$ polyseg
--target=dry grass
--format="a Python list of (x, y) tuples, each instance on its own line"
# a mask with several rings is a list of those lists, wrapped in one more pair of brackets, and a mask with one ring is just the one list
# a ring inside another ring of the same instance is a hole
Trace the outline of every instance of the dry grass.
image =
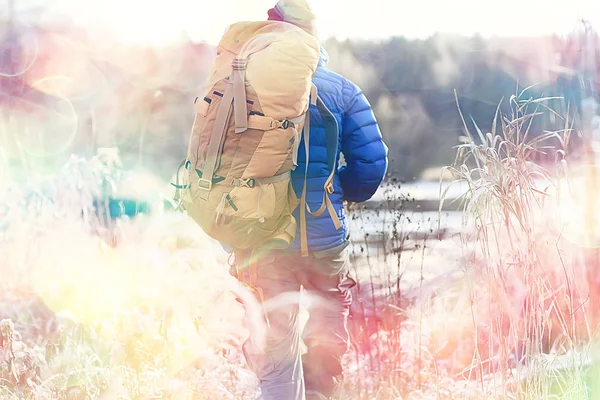
[[(468, 331), (460, 333), (472, 340), (460, 353), (458, 365), (465, 368), (463, 373), (480, 381), (482, 392), (496, 394), (500, 390), (504, 398), (587, 398), (586, 365), (575, 361), (568, 367), (553, 368), (544, 355), (576, 354), (587, 353), (599, 321), (590, 300), (597, 297), (598, 289), (589, 278), (588, 272), (597, 266), (586, 261), (585, 254), (589, 252), (584, 241), (573, 242), (563, 235), (566, 230), (572, 230), (574, 221), (569, 212), (572, 205), (564, 201), (573, 197), (564, 188), (565, 183), (577, 176), (567, 168), (569, 142), (572, 131), (568, 120), (563, 130), (535, 136), (530, 132), (531, 123), (545, 106), (546, 99), (530, 99), (525, 91), (509, 99), (512, 114), (507, 116), (498, 114), (493, 126), (502, 128), (497, 135), (495, 130), (484, 136), (479, 130), (476, 136), (467, 131), (464, 143), (459, 147), (456, 165), (449, 168), (459, 180), (467, 182), (469, 189), (463, 200), (465, 222), (475, 225), (477, 246), (474, 255), (479, 264), (468, 281), (470, 320)], [(532, 162), (533, 154), (541, 150), (555, 155), (555, 170), (548, 170)], [(484, 378), (492, 374), (497, 376), (496, 385), (484, 384)], [(576, 229), (582, 237), (593, 234), (579, 224)]]
[[(600, 321), (596, 307), (600, 290), (595, 272), (598, 265), (598, 237), (593, 223), (583, 223), (597, 218), (597, 212), (588, 204), (597, 204), (595, 190), (598, 185), (596, 167), (568, 165), (571, 121), (565, 120), (563, 130), (535, 135), (530, 131), (531, 123), (546, 106), (547, 99), (530, 99), (525, 91), (509, 99), (512, 112), (509, 116), (497, 113), (494, 131), (487, 134), (466, 131), (454, 165), (448, 168), (458, 183), (466, 184), (468, 189), (462, 200), (464, 229), (459, 233), (461, 254), (457, 259), (463, 274), (441, 274), (434, 282), (426, 280), (425, 257), (420, 257), (421, 265), (410, 265), (416, 253), (431, 254), (438, 263), (444, 259), (430, 252), (439, 246), (433, 234), (420, 242), (420, 249), (400, 252), (389, 262), (370, 263), (368, 273), (364, 271), (363, 282), (387, 282), (386, 287), (398, 287), (377, 299), (378, 319), (366, 323), (375, 326), (367, 344), (364, 364), (373, 370), (379, 387), (395, 387), (399, 395), (408, 398), (569, 399), (595, 398), (599, 391), (593, 386), (595, 334)], [(535, 164), (533, 155), (540, 151), (555, 155), (556, 162), (548, 168)], [(394, 230), (387, 248), (402, 247), (410, 234)], [(400, 213), (392, 225), (396, 228), (406, 216)], [(408, 290), (405, 282), (411, 274), (416, 277)], [(395, 202), (393, 209), (402, 208), (402, 203)], [(446, 270), (452, 272), (453, 265), (446, 265)]]
[[(580, 246), (592, 233), (571, 227), (574, 217), (564, 212), (564, 178), (573, 178), (573, 170), (566, 168), (569, 128), (534, 138), (527, 130), (543, 100), (525, 99), (524, 93), (509, 100), (514, 114), (497, 118), (498, 132), (467, 134), (450, 171), (469, 188), (463, 202), (466, 228), (457, 241), (440, 241), (428, 226), (417, 240), (405, 228), (402, 204), (410, 199), (386, 198), (393, 219), (383, 257), (358, 257), (354, 262), (364, 287), (381, 285), (380, 297), (368, 320), (353, 321), (353, 347), (346, 360), (346, 378), (341, 399), (588, 399), (587, 363), (564, 354), (583, 355), (591, 348), (599, 320), (595, 308), (599, 292), (593, 274), (595, 251)], [(106, 154), (90, 161), (74, 159), (58, 176), (27, 186), (8, 181), (0, 194), (0, 275), (0, 398), (5, 399), (160, 399), (251, 399), (256, 395), (256, 381), (248, 371), (238, 349), (247, 332), (242, 323), (242, 310), (232, 293), (242, 289), (230, 278), (224, 253), (183, 215), (161, 212), (108, 224), (92, 212), (91, 199), (120, 180), (118, 163)], [(551, 139), (564, 148), (545, 148), (557, 153), (557, 171), (548, 171), (530, 161), (531, 155)], [(553, 366), (558, 355), (567, 366)]]
[[(195, 225), (181, 215), (171, 214), (140, 216), (134, 221), (123, 220), (108, 227), (100, 223), (94, 213), (81, 215), (81, 209), (90, 210), (91, 204), (79, 195), (94, 194), (94, 186), (62, 185), (62, 175), (48, 186), (63, 191), (59, 201), (47, 202), (41, 192), (37, 198), (29, 198), (27, 209), (12, 194), (13, 206), (9, 206), (2, 220), (5, 224), (0, 239), (2, 251), (0, 307), (4, 338), (0, 343), (0, 374), (2, 395), (8, 398), (63, 399), (70, 387), (82, 393), (78, 398), (212, 398), (242, 398), (254, 389), (254, 378), (237, 367), (241, 361), (238, 349), (245, 333), (241, 323), (242, 311), (232, 292), (240, 289), (228, 274), (224, 255)], [(118, 236), (118, 246), (109, 246), (106, 239)], [(80, 171), (90, 172), (93, 166), (81, 164)]]

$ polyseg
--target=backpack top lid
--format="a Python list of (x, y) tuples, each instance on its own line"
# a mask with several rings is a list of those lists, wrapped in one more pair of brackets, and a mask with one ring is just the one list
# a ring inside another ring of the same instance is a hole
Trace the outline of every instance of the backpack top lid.
[(264, 114), (277, 119), (295, 118), (307, 111), (309, 94), (313, 76), (316, 70), (320, 56), (320, 47), (317, 39), (297, 26), (285, 22), (271, 21), (261, 21), (257, 22), (239, 22), (232, 25), (227, 29), (220, 42), (207, 87), (212, 88), (217, 82), (230, 76), (232, 72), (232, 62), (237, 58), (248, 59), (245, 76), (247, 82), (256, 91)]

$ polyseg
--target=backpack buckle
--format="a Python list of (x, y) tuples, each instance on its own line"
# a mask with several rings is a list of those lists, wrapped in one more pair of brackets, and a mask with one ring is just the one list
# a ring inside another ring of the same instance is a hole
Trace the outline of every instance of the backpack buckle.
[(291, 124), (293, 127), (293, 122), (288, 120), (278, 120), (276, 121), (277, 125), (277, 128), (284, 129), (284, 130), (289, 128)]
[(256, 182), (255, 179), (251, 178), (247, 178), (245, 179), (241, 179), (240, 181), (243, 187), (244, 186), (245, 186), (249, 188), (253, 188), (256, 186)]
[(334, 187), (332, 183), (330, 183), (324, 187), (325, 191), (330, 195), (334, 194)]
[(247, 59), (237, 59), (237, 58), (232, 61), (232, 66), (233, 70), (245, 70), (248, 62)]
[(213, 184), (212, 180), (205, 179), (201, 178), (199, 178), (198, 183), (199, 188), (203, 190), (210, 191), (212, 188), (212, 184)]
[(256, 180), (253, 178), (236, 178), (231, 181), (231, 186), (239, 187), (243, 187), (254, 188), (256, 185)]

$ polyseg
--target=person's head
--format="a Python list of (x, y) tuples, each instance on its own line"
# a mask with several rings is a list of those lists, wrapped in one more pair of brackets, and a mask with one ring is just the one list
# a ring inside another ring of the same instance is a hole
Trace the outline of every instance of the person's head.
[(316, 25), (316, 16), (315, 14), (306, 0), (279, 0), (275, 6), (268, 11), (268, 20), (288, 22), (297, 26), (316, 37), (318, 36)]

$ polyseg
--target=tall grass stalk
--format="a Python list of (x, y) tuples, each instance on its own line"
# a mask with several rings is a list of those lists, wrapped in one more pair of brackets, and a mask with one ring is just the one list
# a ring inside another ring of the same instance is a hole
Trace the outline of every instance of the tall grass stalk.
[[(591, 341), (589, 314), (586, 310), (587, 283), (580, 272), (585, 267), (575, 254), (582, 251), (564, 239), (560, 225), (554, 223), (555, 211), (559, 208), (560, 182), (568, 176), (567, 159), (571, 127), (568, 119), (561, 130), (534, 134), (531, 129), (534, 119), (550, 109), (547, 105), (549, 98), (535, 99), (528, 97), (527, 89), (509, 98), (510, 114), (504, 116), (498, 105), (491, 132), (484, 134), (472, 119), (475, 132), (470, 130), (461, 112), (466, 134), (461, 139), (454, 165), (447, 167), (458, 182), (466, 182), (468, 189), (462, 199), (463, 223), (475, 227), (478, 258), (483, 262), (469, 281), (474, 341), (473, 360), (464, 373), (469, 377), (477, 379), (484, 395), (495, 396), (500, 394), (506, 398), (540, 399), (545, 398), (585, 398), (585, 384), (583, 366), (574, 362), (568, 370), (552, 368), (545, 355), (582, 351), (580, 346)], [(540, 151), (556, 161), (548, 168), (533, 162)], [(442, 205), (447, 193), (440, 192)], [(463, 245), (470, 239), (463, 235)], [(495, 382), (485, 379), (493, 375)]]

